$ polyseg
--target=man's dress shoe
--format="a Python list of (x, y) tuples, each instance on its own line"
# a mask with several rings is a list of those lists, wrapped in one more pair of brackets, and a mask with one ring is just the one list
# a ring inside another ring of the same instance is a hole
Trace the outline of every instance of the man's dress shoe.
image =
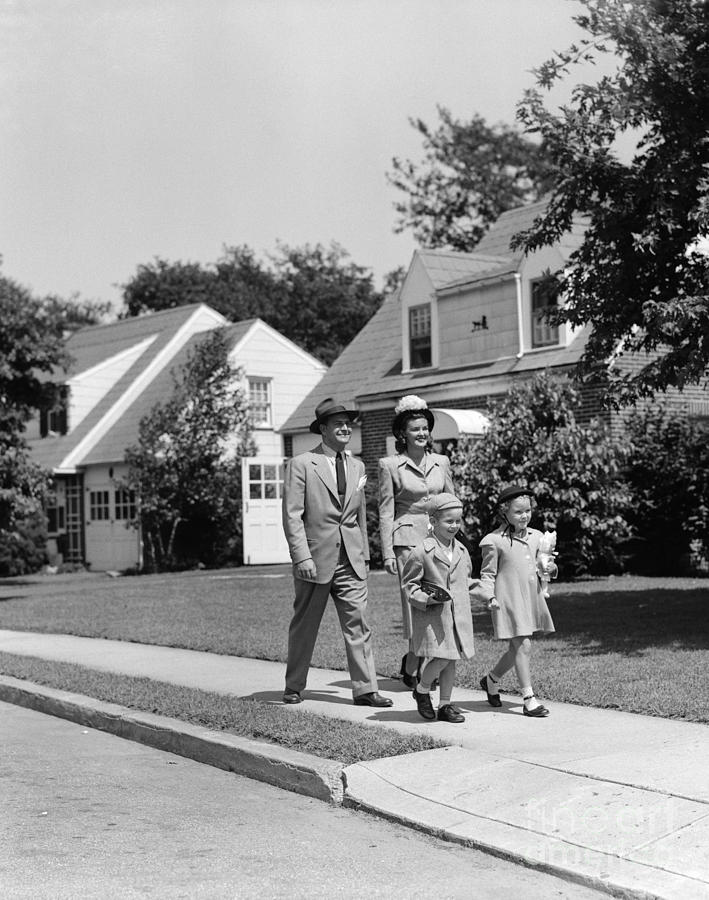
[(354, 704), (358, 705), (374, 707), (390, 707), (394, 704), (392, 700), (384, 697), (377, 692), (368, 692), (360, 695), (354, 698)]
[(297, 704), (302, 702), (303, 700), (300, 693), (296, 691), (290, 689), (286, 689), (283, 696), (283, 702), (287, 704)]

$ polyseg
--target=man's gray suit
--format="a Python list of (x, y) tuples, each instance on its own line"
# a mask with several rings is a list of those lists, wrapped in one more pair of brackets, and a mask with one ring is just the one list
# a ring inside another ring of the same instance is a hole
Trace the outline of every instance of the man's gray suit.
[[(290, 460), (286, 468), (283, 499), (283, 524), (294, 568), (295, 597), (294, 612), (289, 631), (286, 689), (300, 693), (304, 689), (320, 624), (329, 596), (333, 597), (343, 634), (354, 697), (378, 691), (370, 629), (366, 621), (368, 547), (364, 485), (366, 481), (364, 463), (345, 453), (347, 483), (343, 503), (339, 498), (333, 469), (322, 444), (314, 450), (303, 453)], [(296, 566), (311, 558), (316, 568), (315, 580), (305, 580), (297, 575)]]

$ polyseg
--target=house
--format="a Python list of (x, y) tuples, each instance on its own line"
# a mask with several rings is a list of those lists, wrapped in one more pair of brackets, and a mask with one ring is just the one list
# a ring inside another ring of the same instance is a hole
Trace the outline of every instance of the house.
[(136, 497), (120, 485), (127, 474), (124, 451), (137, 441), (140, 420), (160, 401), (168, 397), (173, 387), (173, 372), (185, 364), (196, 343), (213, 329), (225, 327), (231, 364), (242, 369), (250, 402), (258, 457), (245, 461), (246, 497), (254, 497), (249, 510), (253, 527), (248, 535), (251, 545), (265, 544), (267, 557), (275, 552), (288, 559), (284, 540), (270, 524), (266, 528), (259, 506), (272, 506), (277, 495), (284, 449), (278, 429), (323, 376), (327, 367), (258, 318), (232, 324), (206, 304), (196, 304), (82, 329), (68, 337), (66, 348), (72, 359), (63, 387), (61, 404), (53, 410), (44, 410), (28, 424), (27, 437), (33, 459), (54, 473), (54, 498), (48, 510), (50, 560), (85, 564), (95, 570), (124, 570), (141, 564), (140, 532), (129, 524), (135, 515)]
[[(435, 414), (434, 438), (445, 443), (464, 434), (482, 434), (488, 404), (515, 384), (542, 371), (569, 373), (582, 355), (587, 332), (565, 324), (555, 328), (547, 323), (543, 313), (554, 300), (544, 273), (560, 271), (583, 239), (584, 224), (579, 220), (559, 244), (527, 255), (510, 247), (512, 235), (529, 227), (543, 209), (543, 202), (507, 211), (498, 219), (472, 253), (417, 249), (399, 291), (391, 295), (282, 427), (287, 452), (296, 453), (314, 443), (307, 431), (314, 407), (328, 395), (359, 408), (362, 422), (353, 437), (352, 448), (364, 461), (371, 477), (375, 477), (378, 458), (394, 450), (390, 428), (395, 404), (404, 395), (415, 394), (424, 398)], [(583, 386), (579, 419), (603, 416), (611, 423), (619, 414), (601, 408), (600, 395), (593, 387)], [(681, 396), (667, 394), (667, 402), (679, 403), (696, 414), (709, 415), (709, 403), (703, 388), (686, 389)]]

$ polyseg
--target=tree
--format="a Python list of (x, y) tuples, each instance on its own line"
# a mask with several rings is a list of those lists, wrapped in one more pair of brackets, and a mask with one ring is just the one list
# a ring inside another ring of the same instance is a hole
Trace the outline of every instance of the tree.
[(392, 159), (393, 171), (387, 175), (388, 182), (407, 196), (393, 206), (399, 216), (394, 232), (400, 233), (410, 228), (419, 243), (427, 247), (446, 247), (466, 252), (474, 249), (489, 227), (505, 210), (538, 200), (551, 186), (554, 174), (544, 147), (525, 138), (512, 126), (501, 124), (489, 127), (481, 116), (475, 114), (469, 122), (456, 120), (446, 108), (438, 106), (439, 124), (434, 130), (419, 119), (410, 119), (410, 124), (423, 136), (424, 160), (418, 164), (410, 160)]
[(208, 304), (234, 322), (257, 316), (329, 365), (376, 311), (384, 298), (374, 290), (371, 272), (353, 263), (344, 249), (335, 243), (328, 248), (319, 245), (294, 248), (282, 244), (262, 263), (248, 247), (227, 247), (216, 263), (205, 266), (194, 263), (171, 263), (157, 258), (152, 264), (139, 266), (136, 274), (123, 288), (126, 316), (199, 302)]
[(43, 503), (49, 483), (49, 474), (31, 461), (23, 433), (27, 422), (37, 407), (43, 403), (50, 405), (56, 400), (58, 387), (52, 380), (54, 372), (66, 362), (62, 340), (65, 319), (62, 303), (58, 298), (39, 299), (8, 277), (0, 276), (0, 436), (0, 575), (18, 575), (37, 570), (46, 560), (46, 526), (43, 513)]
[(556, 528), (558, 534), (559, 568), (564, 575), (602, 574), (621, 570), (623, 561), (624, 545), (631, 533), (626, 516), (631, 497), (622, 477), (622, 465), (628, 453), (622, 444), (612, 439), (604, 425), (595, 421), (585, 427), (576, 422), (574, 411), (578, 406), (578, 395), (572, 384), (540, 374), (527, 384), (514, 387), (489, 409), (490, 428), (482, 438), (461, 440), (451, 455), (453, 481), (464, 504), (466, 535), (474, 545), (495, 525), (495, 499), (504, 484), (521, 483), (533, 489), (538, 503), (535, 526)]
[[(561, 303), (552, 321), (592, 326), (579, 372), (585, 378), (608, 372), (608, 360), (638, 353), (643, 364), (638, 368), (614, 367), (608, 374), (607, 399), (617, 406), (666, 389), (703, 381), (709, 362), (708, 257), (699, 250), (699, 243), (709, 232), (709, 3), (696, 0), (583, 0), (588, 12), (574, 18), (588, 36), (537, 69), (537, 88), (528, 91), (517, 112), (527, 132), (539, 134), (560, 175), (545, 213), (527, 231), (517, 236), (516, 244), (529, 252), (555, 242), (568, 230), (579, 213), (587, 219), (585, 238), (559, 279)], [(616, 73), (599, 78), (597, 84), (576, 86), (569, 104), (554, 113), (545, 108), (542, 94), (566, 76), (577, 61), (593, 61), (613, 51), (619, 59)], [(621, 162), (615, 139), (624, 132), (636, 139), (636, 149), (631, 163)]]
[(241, 514), (240, 474), (241, 456), (252, 453), (247, 399), (240, 382), (241, 373), (232, 369), (228, 361), (228, 345), (222, 330), (216, 329), (200, 342), (190, 356), (184, 369), (173, 373), (174, 389), (169, 399), (157, 405), (140, 422), (138, 443), (126, 451), (129, 474), (125, 486), (136, 491), (139, 499), (137, 524), (141, 526), (145, 548), (145, 568), (150, 571), (178, 568), (196, 564), (216, 565), (238, 561)]

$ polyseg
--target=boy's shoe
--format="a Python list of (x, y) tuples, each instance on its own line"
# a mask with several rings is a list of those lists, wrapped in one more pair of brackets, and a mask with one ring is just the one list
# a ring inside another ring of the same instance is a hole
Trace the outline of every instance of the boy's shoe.
[(421, 693), (414, 689), (412, 694), (416, 702), (419, 714), (425, 719), (430, 720), (434, 720), (436, 717), (436, 713), (431, 703), (430, 694), (426, 693)]
[(500, 698), (499, 693), (495, 694), (490, 693), (488, 689), (488, 683), (487, 674), (480, 679), (480, 686), (487, 695), (487, 702), (493, 707), (498, 708), (502, 706), (502, 702)]
[(461, 723), (465, 721), (465, 717), (453, 706), (450, 703), (439, 708), (437, 716), (438, 720), (453, 723)]

